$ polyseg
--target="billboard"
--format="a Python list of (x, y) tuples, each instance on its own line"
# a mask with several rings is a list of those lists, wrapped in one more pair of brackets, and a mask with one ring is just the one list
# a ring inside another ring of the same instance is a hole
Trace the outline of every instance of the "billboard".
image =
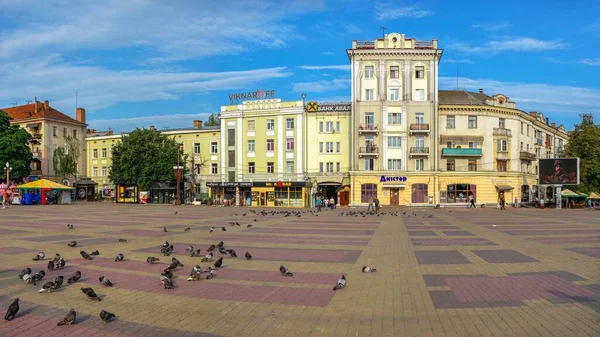
[(579, 158), (552, 158), (548, 159), (539, 159), (539, 185), (578, 185), (580, 181), (580, 162)]

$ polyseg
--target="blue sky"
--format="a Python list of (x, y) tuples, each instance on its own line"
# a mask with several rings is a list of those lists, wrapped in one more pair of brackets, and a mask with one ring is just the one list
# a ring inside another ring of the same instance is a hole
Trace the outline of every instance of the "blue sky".
[(503, 93), (517, 102), (517, 107), (526, 111), (539, 111), (570, 130), (578, 121), (580, 113), (591, 112), (600, 120), (600, 2), (581, 1), (575, 6), (566, 1), (550, 1), (543, 5), (519, 1), (475, 2), (424, 1), (420, 2), (397, 1), (257, 0), (244, 1), (122, 0), (90, 1), (51, 0), (42, 1), (0, 0), (0, 108), (34, 99), (49, 100), (54, 107), (74, 117), (76, 91), (80, 106), (86, 107), (90, 128), (127, 131), (137, 126), (177, 127), (192, 126), (192, 119), (202, 119), (229, 102), (227, 93), (265, 89), (276, 89), (276, 96), (286, 100), (300, 99), (305, 92), (308, 100), (327, 101), (350, 100), (350, 74), (345, 49), (351, 47), (351, 40), (371, 40), (381, 36), (380, 26), (419, 40), (437, 39), (444, 52), (440, 68), (441, 89), (455, 89), (458, 69), (458, 88), (475, 91), (482, 87), (487, 94)]

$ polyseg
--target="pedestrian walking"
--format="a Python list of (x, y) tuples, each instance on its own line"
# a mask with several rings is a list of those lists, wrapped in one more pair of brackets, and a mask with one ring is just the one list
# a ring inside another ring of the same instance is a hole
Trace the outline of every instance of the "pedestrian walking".
[(500, 208), (501, 210), (505, 210), (505, 199), (503, 198), (501, 198), (500, 203)]
[(469, 208), (476, 208), (475, 199), (472, 195), (470, 198), (470, 203)]
[(329, 201), (329, 204), (332, 210), (334, 210), (336, 205), (335, 199), (332, 197), (334, 196), (332, 196)]
[(592, 210), (592, 201), (593, 200), (589, 199), (587, 201), (588, 210), (592, 211), (590, 210)]
[(322, 211), (321, 210), (322, 203), (322, 199), (323, 198), (319, 197), (317, 199), (317, 204), (318, 212)]
[(371, 198), (369, 200), (368, 208), (368, 212), (374, 211), (373, 210), (374, 206), (373, 205), (373, 200), (375, 199)]
[(378, 213), (379, 211), (380, 204), (379, 201), (377, 197), (376, 196), (374, 200), (375, 212)]
[(514, 208), (517, 208), (518, 206), (518, 199), (519, 198), (515, 197), (514, 206)]

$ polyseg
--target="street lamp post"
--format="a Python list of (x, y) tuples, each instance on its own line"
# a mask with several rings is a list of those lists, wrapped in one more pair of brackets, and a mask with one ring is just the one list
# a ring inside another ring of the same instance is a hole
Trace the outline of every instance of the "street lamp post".
[(10, 185), (10, 172), (12, 171), (12, 167), (10, 165), (8, 161), (7, 161), (5, 165), (4, 170), (6, 173), (6, 184), (9, 185)]
[(181, 205), (180, 195), (181, 193), (180, 189), (181, 173), (183, 168), (180, 164), (180, 159), (181, 145), (179, 145), (178, 150), (178, 158), (177, 166), (173, 167), (177, 181), (177, 185), (176, 189), (177, 193), (176, 200), (176, 205)]

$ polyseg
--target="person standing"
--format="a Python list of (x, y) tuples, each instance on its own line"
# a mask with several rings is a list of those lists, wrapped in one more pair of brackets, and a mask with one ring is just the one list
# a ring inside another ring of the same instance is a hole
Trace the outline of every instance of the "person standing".
[(369, 200), (368, 208), (368, 212), (371, 212), (372, 211), (374, 207), (373, 206), (373, 200), (375, 199), (371, 198)]
[(322, 203), (322, 199), (323, 198), (319, 197), (317, 199), (317, 204), (318, 212), (322, 211), (321, 210)]
[(518, 199), (519, 198), (515, 197), (514, 206), (514, 208), (517, 208), (518, 206)]
[(475, 199), (473, 196), (470, 196), (470, 203), (469, 208), (476, 208)]
[(505, 210), (505, 200), (503, 196), (500, 201), (500, 207), (501, 205), (500, 209), (502, 210)]
[(335, 200), (333, 197), (332, 195), (329, 201), (329, 204), (331, 208), (331, 210), (334, 210), (336, 205)]
[(380, 206), (379, 201), (377, 197), (376, 196), (374, 200), (375, 212), (377, 213), (379, 212), (379, 208)]
[(592, 211), (590, 210), (592, 210), (592, 201), (593, 200), (589, 199), (587, 201), (588, 210)]

